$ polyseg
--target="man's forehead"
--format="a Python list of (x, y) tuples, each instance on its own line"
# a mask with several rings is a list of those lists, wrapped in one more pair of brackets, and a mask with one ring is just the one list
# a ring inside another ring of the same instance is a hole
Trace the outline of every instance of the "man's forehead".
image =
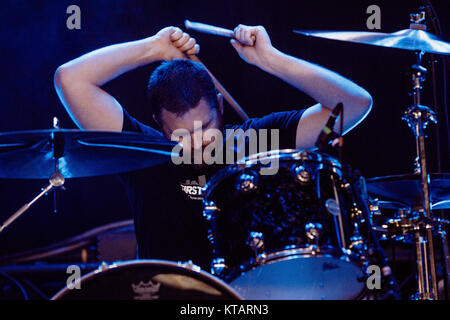
[(198, 105), (194, 108), (189, 109), (188, 111), (181, 115), (178, 115), (165, 109), (161, 109), (161, 119), (167, 127), (171, 130), (182, 128), (192, 131), (194, 128), (194, 121), (200, 121), (203, 125), (211, 121), (215, 117), (217, 109), (211, 107), (204, 99), (201, 99)]

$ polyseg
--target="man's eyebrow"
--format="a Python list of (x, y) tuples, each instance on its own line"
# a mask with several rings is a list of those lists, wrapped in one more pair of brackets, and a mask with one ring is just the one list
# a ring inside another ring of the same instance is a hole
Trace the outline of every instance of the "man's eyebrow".
[[(202, 122), (202, 129), (204, 129), (210, 125), (212, 123), (213, 119), (211, 117), (208, 121), (203, 124)], [(188, 131), (192, 134), (196, 131)]]

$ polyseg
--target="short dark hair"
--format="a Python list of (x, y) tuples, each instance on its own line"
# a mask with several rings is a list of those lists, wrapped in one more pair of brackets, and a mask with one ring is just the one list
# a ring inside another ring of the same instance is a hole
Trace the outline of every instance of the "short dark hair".
[(147, 89), (148, 98), (153, 114), (159, 117), (163, 108), (180, 116), (190, 109), (195, 107), (203, 97), (209, 103), (212, 108), (217, 108), (217, 94), (215, 86), (205, 67), (199, 63), (189, 60), (173, 60), (163, 62), (150, 76)]

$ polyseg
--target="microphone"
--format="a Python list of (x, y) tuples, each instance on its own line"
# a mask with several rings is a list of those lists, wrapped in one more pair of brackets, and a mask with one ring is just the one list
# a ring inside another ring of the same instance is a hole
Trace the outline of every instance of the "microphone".
[(328, 120), (326, 124), (320, 133), (317, 140), (315, 144), (316, 147), (320, 148), (324, 148), (329, 142), (330, 141), (338, 137), (339, 136), (335, 133), (333, 131), (337, 118), (341, 111), (343, 107), (343, 105), (340, 101), (332, 111)]

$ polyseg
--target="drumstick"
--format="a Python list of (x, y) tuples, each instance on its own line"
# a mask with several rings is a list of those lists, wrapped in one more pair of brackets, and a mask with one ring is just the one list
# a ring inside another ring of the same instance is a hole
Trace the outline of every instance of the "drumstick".
[[(219, 27), (206, 24), (197, 22), (193, 22), (188, 20), (185, 20), (185, 25), (186, 29), (214, 35), (221, 36), (229, 38), (234, 38), (234, 33), (232, 30)], [(255, 36), (251, 36), (252, 42), (254, 43), (256, 39), (256, 37)]]
[[(196, 55), (189, 55), (188, 58), (199, 63), (203, 65), (211, 77), (217, 89), (224, 97), (224, 98), (233, 108), (243, 120), (248, 120), (249, 118), (245, 111), (243, 109), (221, 84), (208, 69), (201, 61)], [(230, 38), (234, 38), (234, 32), (231, 30), (202, 23), (194, 22), (188, 21), (190, 20), (185, 20), (185, 27), (189, 30), (193, 30), (205, 33), (226, 37)], [(254, 42), (254, 37), (252, 37), (252, 38)]]
[(188, 58), (203, 65), (203, 66), (206, 70), (212, 79), (218, 91), (222, 94), (224, 98), (232, 107), (244, 121), (249, 119), (249, 117), (243, 109), (234, 99), (222, 85), (214, 76), (209, 70), (201, 61), (196, 55), (189, 55)]
[(230, 38), (234, 38), (234, 34), (232, 30), (227, 29), (210, 25), (202, 23), (196, 22), (192, 22), (188, 20), (185, 20), (185, 25), (186, 29), (190, 30), (194, 30), (200, 32), (216, 35)]

